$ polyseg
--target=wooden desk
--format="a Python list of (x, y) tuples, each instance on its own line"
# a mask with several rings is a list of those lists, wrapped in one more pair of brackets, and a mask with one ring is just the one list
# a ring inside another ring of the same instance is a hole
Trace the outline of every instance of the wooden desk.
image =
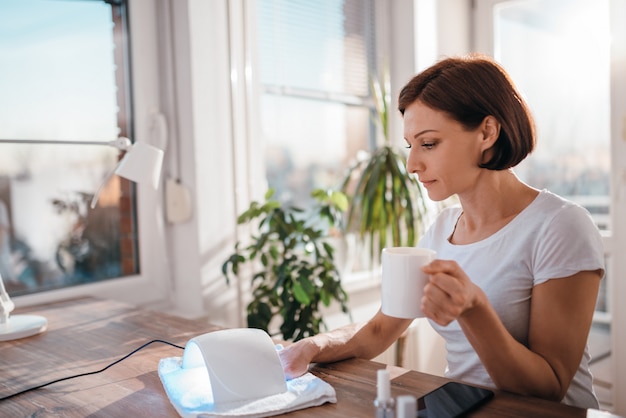
[[(8, 342), (0, 342), (0, 397), (59, 378), (100, 369), (127, 354), (150, 340), (161, 339), (183, 346), (190, 338), (219, 328), (202, 321), (187, 320), (161, 313), (153, 312), (116, 302), (84, 298), (29, 308), (22, 311), (46, 316), (49, 322), (48, 331), (37, 336)], [(156, 342), (102, 373), (77, 378), (61, 382), (0, 402), (0, 417), (179, 417), (166, 396), (157, 372), (157, 366), (160, 358), (182, 356), (182, 350)], [(295, 412), (284, 416), (293, 417), (371, 417), (374, 413), (372, 403), (376, 395), (376, 371), (385, 366), (379, 363), (356, 359), (327, 365), (318, 365), (312, 368), (312, 372), (332, 385), (336, 389), (338, 402)], [(557, 403), (498, 392), (493, 400), (472, 415), (478, 417), (586, 417), (586, 411)], [(411, 394), (418, 397), (446, 382), (446, 379), (400, 368), (392, 367), (392, 395)]]

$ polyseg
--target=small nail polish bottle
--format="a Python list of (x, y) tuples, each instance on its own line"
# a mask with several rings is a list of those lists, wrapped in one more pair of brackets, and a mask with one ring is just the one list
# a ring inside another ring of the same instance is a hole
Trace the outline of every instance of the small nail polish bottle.
[(411, 395), (402, 395), (397, 397), (396, 402), (396, 418), (415, 418), (417, 411), (417, 401), (415, 397)]
[(394, 418), (394, 400), (391, 396), (390, 387), (390, 379), (389, 372), (385, 369), (381, 369), (377, 371), (377, 397), (374, 403), (376, 410), (375, 418)]

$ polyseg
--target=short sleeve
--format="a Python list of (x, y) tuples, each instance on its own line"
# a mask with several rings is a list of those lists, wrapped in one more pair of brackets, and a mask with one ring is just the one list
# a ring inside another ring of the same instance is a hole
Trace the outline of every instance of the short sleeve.
[(533, 272), (535, 286), (550, 279), (568, 277), (581, 271), (602, 270), (601, 275), (604, 276), (605, 265), (604, 258), (604, 250), (601, 236), (589, 213), (580, 206), (570, 203), (562, 206), (551, 218), (546, 220), (540, 234), (533, 258)]

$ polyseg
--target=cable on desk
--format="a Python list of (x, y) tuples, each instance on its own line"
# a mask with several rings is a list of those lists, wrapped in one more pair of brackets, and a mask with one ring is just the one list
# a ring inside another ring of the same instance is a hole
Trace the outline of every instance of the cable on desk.
[(37, 386), (20, 391), (4, 397), (0, 398), (0, 402), (28, 392), (42, 388), (49, 385), (63, 381), (85, 376), (96, 374), (103, 372), (122, 361), (151, 344), (156, 343), (161, 343), (175, 347), (184, 350), (184, 347), (175, 344), (170, 342), (158, 339), (156, 339), (148, 342), (137, 348), (131, 352), (119, 359), (111, 363), (100, 370), (78, 374), (65, 377), (54, 380)]

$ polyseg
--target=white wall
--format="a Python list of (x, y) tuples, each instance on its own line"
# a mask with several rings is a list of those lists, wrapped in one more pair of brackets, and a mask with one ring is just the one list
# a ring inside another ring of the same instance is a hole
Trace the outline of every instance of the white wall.
[(241, 320), (236, 281), (229, 288), (221, 274), (221, 263), (233, 247), (236, 228), (233, 127), (229, 38), (229, 5), (227, 0), (204, 1), (200, 0), (176, 1), (176, 6), (164, 11), (164, 15), (170, 14), (175, 67), (164, 74), (164, 80), (172, 84), (171, 94), (174, 100), (167, 112), (170, 120), (176, 121), (175, 126), (170, 126), (171, 138), (177, 150), (168, 162), (168, 176), (179, 181), (189, 190), (192, 197), (192, 218), (186, 222), (168, 225), (172, 258), (174, 285), (173, 301), (175, 313), (189, 317), (207, 317), (210, 322), (226, 326), (241, 326)]
[(463, 0), (438, 0), (436, 9), (437, 13), (437, 52), (439, 58), (461, 55), (471, 52), (471, 20), (472, 12), (471, 1)]
[(626, 258), (624, 254), (626, 250), (626, 220), (623, 216), (626, 212), (626, 33), (626, 0), (611, 0), (611, 33), (612, 37), (611, 52), (612, 57), (611, 70), (612, 93), (611, 102), (612, 136), (612, 146), (611, 150), (612, 158), (612, 200), (611, 204), (613, 232), (613, 251), (609, 268), (613, 278), (610, 291), (611, 297), (612, 322), (611, 327), (613, 345), (612, 352), (614, 387), (613, 385), (614, 412), (626, 417), (626, 357), (626, 306), (623, 299), (626, 294)]

